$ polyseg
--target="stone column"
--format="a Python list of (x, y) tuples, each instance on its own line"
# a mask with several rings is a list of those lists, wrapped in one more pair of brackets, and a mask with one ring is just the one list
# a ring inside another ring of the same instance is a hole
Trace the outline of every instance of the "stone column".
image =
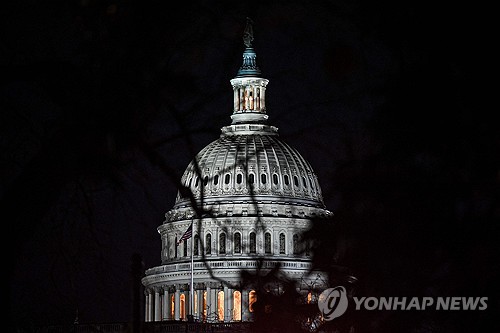
[(149, 292), (149, 297), (148, 306), (149, 310), (148, 313), (148, 321), (153, 321), (154, 315), (154, 296), (152, 291), (154, 290), (150, 289)]
[(230, 288), (228, 288), (227, 303), (227, 310), (225, 311), (227, 314), (227, 320), (225, 321), (233, 321), (234, 299), (234, 289)]
[(265, 89), (267, 88), (263, 87), (261, 89), (261, 95), (260, 99), (261, 105), (261, 110), (264, 110), (265, 108)]
[(210, 282), (207, 282), (206, 291), (207, 292), (206, 297), (207, 316), (208, 317), (209, 317), (212, 311), (211, 304), (211, 296), (212, 298), (211, 291)]
[(202, 289), (198, 289), (196, 290), (197, 298), (197, 315), (199, 319), (201, 319), (203, 315), (203, 291)]
[(249, 291), (247, 290), (242, 290), (241, 293), (241, 311), (242, 321), (249, 321), (250, 317), (249, 306)]
[(176, 288), (175, 292), (174, 301), (174, 320), (180, 320), (180, 292), (179, 288)]
[(189, 290), (185, 290), (184, 292), (185, 300), (185, 311), (186, 319), (188, 318), (187, 316), (191, 314), (191, 309), (190, 292)]
[(162, 308), (163, 312), (162, 316), (162, 320), (166, 320), (169, 319), (169, 315), (170, 315), (169, 311), (170, 307), (170, 297), (169, 293), (168, 286), (164, 286), (163, 291), (163, 301)]
[(223, 290), (224, 292), (224, 322), (226, 322), (230, 321), (229, 308), (229, 298), (230, 300), (229, 294), (229, 290), (227, 286), (224, 286)]
[(160, 321), (161, 319), (161, 314), (160, 295), (160, 291), (158, 287), (155, 287), (154, 290), (154, 321)]
[(210, 315), (210, 319), (213, 319), (213, 315), (217, 315), (217, 296), (218, 289), (212, 288), (211, 291), (211, 298)]

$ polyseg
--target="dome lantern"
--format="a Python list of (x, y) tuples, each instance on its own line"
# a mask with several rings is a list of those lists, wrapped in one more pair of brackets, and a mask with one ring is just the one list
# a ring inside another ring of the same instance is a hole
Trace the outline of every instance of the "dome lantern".
[(246, 48), (243, 53), (243, 63), (238, 72), (235, 78), (230, 81), (233, 88), (234, 102), (232, 120), (232, 124), (249, 123), (265, 123), (267, 120), (265, 101), (265, 93), (266, 87), (269, 81), (261, 77), (261, 72), (256, 63), (256, 54), (251, 43), (253, 40), (253, 31), (251, 19), (247, 18), (247, 24), (245, 29), (243, 38)]

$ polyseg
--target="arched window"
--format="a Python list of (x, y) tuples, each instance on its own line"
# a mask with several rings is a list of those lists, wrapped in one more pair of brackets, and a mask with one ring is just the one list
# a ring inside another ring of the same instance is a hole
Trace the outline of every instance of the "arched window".
[(278, 185), (278, 180), (279, 182), (278, 176), (277, 174), (273, 174), (273, 181), (274, 185)]
[(221, 321), (225, 320), (224, 319), (224, 291), (219, 291), (217, 294), (217, 301), (218, 319)]
[(257, 294), (255, 290), (251, 290), (249, 293), (249, 312), (254, 312), (253, 305), (257, 300)]
[(296, 234), (294, 234), (293, 237), (293, 254), (295, 255), (299, 254), (299, 236)]
[(264, 245), (266, 255), (271, 253), (271, 234), (268, 232), (266, 232), (265, 234)]
[(216, 175), (214, 177), (213, 183), (214, 185), (218, 185), (219, 177), (220, 176)]
[(230, 174), (226, 174), (225, 177), (224, 182), (226, 183), (224, 184), (229, 184), (230, 182)]
[(241, 233), (237, 232), (234, 235), (234, 253), (241, 253)]
[(285, 174), (284, 177), (284, 182), (286, 186), (289, 186), (289, 176)]
[(195, 182), (195, 187), (198, 187), (199, 182), (199, 178), (197, 175)]
[(205, 250), (206, 254), (211, 254), (211, 235), (209, 232), (207, 235), (206, 233), (205, 244)]
[(188, 256), (188, 240), (184, 240), (183, 243), (183, 256), (186, 257)]
[(281, 254), (285, 254), (286, 244), (285, 240), (285, 235), (284, 233), (280, 233), (279, 238), (279, 253)]
[(199, 237), (200, 236), (196, 235), (194, 237), (193, 251), (193, 255), (198, 256), (199, 254)]
[(264, 173), (262, 173), (261, 176), (261, 182), (262, 184), (266, 184), (267, 182), (267, 175)]
[(178, 254), (178, 244), (177, 246), (178, 239), (176, 235), (175, 239), (174, 248), (175, 246), (174, 257), (175, 258), (177, 258)]
[(186, 317), (186, 308), (185, 310), (186, 297), (183, 292), (182, 294), (181, 292), (180, 297), (180, 319), (185, 319)]
[(255, 254), (256, 252), (256, 234), (255, 232), (251, 232), (249, 235), (249, 251), (251, 254)]
[(237, 290), (233, 292), (233, 301), (234, 299), (233, 308), (233, 314), (232, 319), (236, 321), (240, 321), (242, 319), (241, 316), (241, 292)]
[(237, 179), (237, 184), (241, 184), (242, 182), (242, 174), (238, 173), (237, 176), (236, 181)]
[(305, 176), (302, 176), (303, 184), (304, 187), (307, 188), (307, 184)]
[(221, 233), (219, 236), (219, 254), (225, 254), (226, 252), (226, 235), (225, 233)]
[(248, 177), (249, 184), (254, 184), (255, 180), (255, 177), (253, 173), (250, 173)]
[(208, 183), (208, 176), (205, 176), (203, 182), (203, 183), (205, 187)]
[(299, 183), (298, 178), (299, 177), (295, 176), (292, 178), (294, 179), (294, 183), (295, 187), (299, 187)]

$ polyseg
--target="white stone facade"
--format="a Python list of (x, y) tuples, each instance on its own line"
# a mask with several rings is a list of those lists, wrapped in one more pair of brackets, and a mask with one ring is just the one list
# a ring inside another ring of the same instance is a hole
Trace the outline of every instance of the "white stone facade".
[[(325, 287), (327, 278), (323, 272), (311, 272), (311, 256), (308, 245), (302, 239), (303, 233), (309, 229), (312, 218), (327, 217), (333, 214), (325, 209), (318, 180), (311, 167), (297, 151), (279, 139), (277, 128), (266, 124), (265, 91), (268, 80), (259, 77), (260, 72), (255, 63), (255, 52), (248, 46), (244, 53), (244, 68), (231, 82), (234, 94), (232, 124), (223, 128), (220, 138), (205, 147), (188, 166), (181, 180), (182, 185), (173, 208), (165, 214), (166, 219), (158, 229), (162, 241), (161, 265), (146, 270), (142, 283), (145, 287), (145, 321), (184, 320), (191, 313), (195, 319), (207, 321), (243, 321), (252, 320), (253, 284), (242, 281), (242, 272), (266, 272), (278, 265), (284, 277), (297, 281), (298, 289), (305, 297), (312, 287)], [(179, 239), (192, 223), (192, 238), (177, 244)]]

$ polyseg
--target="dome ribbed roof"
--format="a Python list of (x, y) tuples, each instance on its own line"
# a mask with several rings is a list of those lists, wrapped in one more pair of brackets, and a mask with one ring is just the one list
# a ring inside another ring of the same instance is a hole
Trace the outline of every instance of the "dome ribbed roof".
[[(181, 180), (182, 186), (190, 191), (195, 199), (210, 205), (249, 202), (272, 202), (324, 208), (320, 187), (317, 178), (310, 165), (297, 151), (279, 139), (277, 128), (267, 124), (268, 117), (266, 113), (266, 88), (269, 81), (260, 77), (261, 72), (255, 61), (256, 55), (251, 45), (253, 38), (251, 25), (247, 25), (245, 42), (246, 48), (243, 54), (243, 63), (236, 77), (230, 81), (233, 88), (234, 103), (231, 125), (223, 127), (220, 138), (206, 146), (188, 166)], [(186, 207), (191, 204), (187, 191), (179, 191), (174, 209)]]
[[(263, 200), (294, 202), (320, 207), (324, 206), (320, 188), (317, 177), (309, 163), (300, 155), (298, 151), (279, 139), (276, 128), (260, 124), (232, 125), (223, 128), (223, 133), (219, 139), (206, 146), (188, 166), (181, 180), (183, 186), (190, 189), (196, 199), (202, 198), (207, 203), (215, 201), (236, 202), (250, 198), (258, 201)], [(176, 207), (189, 200), (179, 194), (176, 201)]]

